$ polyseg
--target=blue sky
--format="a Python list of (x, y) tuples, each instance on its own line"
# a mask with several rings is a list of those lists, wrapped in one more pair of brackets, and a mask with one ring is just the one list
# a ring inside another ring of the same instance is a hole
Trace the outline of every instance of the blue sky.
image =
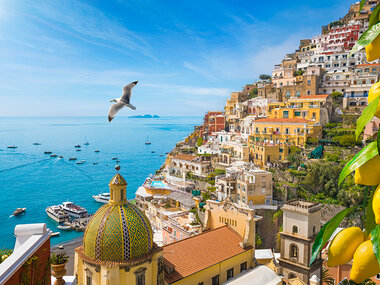
[(108, 1), (53, 0), (45, 1), (0, 0), (0, 116), (49, 116), (106, 115), (110, 105), (109, 100), (120, 96), (122, 87), (131, 81), (140, 80), (134, 90), (132, 102), (138, 110), (123, 109), (120, 114), (125, 116), (150, 113), (162, 115), (200, 115), (209, 110), (221, 110), (229, 93), (240, 90), (245, 84), (255, 81), (260, 73), (270, 73), (274, 64), (279, 63), (284, 54), (296, 50), (300, 38), (309, 38), (319, 33), (321, 26), (342, 17), (353, 2), (340, 0), (242, 1), (185, 1), (148, 0)]

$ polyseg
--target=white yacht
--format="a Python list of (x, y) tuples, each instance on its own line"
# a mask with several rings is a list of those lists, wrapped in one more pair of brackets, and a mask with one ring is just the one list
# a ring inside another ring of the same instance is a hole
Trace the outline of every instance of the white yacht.
[(69, 215), (59, 206), (49, 206), (51, 207), (47, 207), (46, 210), (45, 210), (48, 216), (59, 223), (61, 223), (69, 219)]
[(77, 218), (83, 218), (88, 216), (87, 210), (84, 208), (77, 205), (72, 202), (64, 202), (62, 203), (64, 204), (60, 205), (61, 209), (65, 211), (70, 217)]
[(97, 195), (95, 195), (91, 196), (95, 199), (95, 201), (106, 204), (109, 202), (110, 198), (110, 193), (101, 193)]

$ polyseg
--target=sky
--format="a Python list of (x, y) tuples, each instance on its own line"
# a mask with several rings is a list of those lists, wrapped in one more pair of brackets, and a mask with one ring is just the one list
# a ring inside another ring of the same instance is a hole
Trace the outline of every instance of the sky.
[(274, 64), (279, 63), (285, 54), (293, 52), (299, 46), (299, 40), (320, 34), (321, 26), (343, 17), (353, 2), (340, 0), (243, 1), (185, 0), (126, 0), (89, 1), (75, 0), (0, 0), (0, 116), (107, 116), (111, 99), (121, 97), (123, 86), (135, 80), (140, 81), (133, 91), (131, 102), (138, 110), (122, 109), (119, 114), (125, 116), (148, 114), (157, 114), (161, 116), (199, 116), (210, 110), (222, 110), (229, 92), (240, 91), (244, 85), (255, 81), (261, 73), (271, 73)]

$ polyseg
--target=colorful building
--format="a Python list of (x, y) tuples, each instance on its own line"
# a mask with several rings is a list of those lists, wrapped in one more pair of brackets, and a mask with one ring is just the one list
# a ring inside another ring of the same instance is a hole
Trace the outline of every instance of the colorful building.
[(215, 111), (211, 112), (211, 111), (206, 113), (204, 117), (203, 130), (203, 136), (207, 139), (208, 136), (213, 134), (214, 132), (218, 132), (226, 129), (226, 121), (225, 117), (222, 112), (218, 111)]

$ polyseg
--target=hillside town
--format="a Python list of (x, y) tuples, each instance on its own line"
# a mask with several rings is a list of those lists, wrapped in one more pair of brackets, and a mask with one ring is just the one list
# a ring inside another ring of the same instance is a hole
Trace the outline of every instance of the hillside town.
[[(169, 153), (160, 169), (149, 176), (137, 190), (133, 201), (127, 201), (127, 182), (122, 175), (125, 170), (116, 164), (116, 172), (110, 181), (107, 199), (86, 224), (83, 240), (61, 248), (55, 248), (51, 259), (49, 253), (51, 232), (44, 223), (17, 225), (15, 229), (16, 244), (12, 254), (6, 255), (0, 266), (0, 284), (84, 284), (88, 285), (111, 284), (162, 285), (166, 284), (231, 285), (249, 284), (262, 285), (380, 284), (380, 265), (376, 263), (375, 273), (357, 283), (348, 283), (353, 266), (352, 258), (338, 265), (332, 263), (328, 248), (334, 238), (349, 227), (362, 226), (363, 213), (358, 210), (345, 220), (341, 219), (319, 252), (313, 256), (317, 235), (337, 213), (347, 208), (364, 204), (368, 196), (364, 185), (356, 185), (350, 174), (342, 184), (338, 183), (339, 175), (345, 164), (363, 148), (376, 140), (380, 119), (375, 117), (366, 126), (358, 141), (355, 136), (355, 123), (369, 103), (369, 89), (380, 80), (380, 59), (368, 62), (365, 49), (350, 55), (355, 43), (369, 26), (369, 18), (380, 0), (367, 0), (361, 10), (359, 2), (352, 4), (344, 17), (321, 28), (321, 34), (299, 40), (299, 46), (274, 66), (271, 74), (261, 74), (258, 81), (247, 84), (239, 91), (232, 92), (227, 100), (223, 110), (211, 110), (204, 115), (202, 125), (194, 126), (194, 130)], [(362, 244), (370, 239), (359, 229)], [(50, 263), (53, 267), (53, 276), (50, 276)], [(66, 273), (65, 264), (72, 266)]]

